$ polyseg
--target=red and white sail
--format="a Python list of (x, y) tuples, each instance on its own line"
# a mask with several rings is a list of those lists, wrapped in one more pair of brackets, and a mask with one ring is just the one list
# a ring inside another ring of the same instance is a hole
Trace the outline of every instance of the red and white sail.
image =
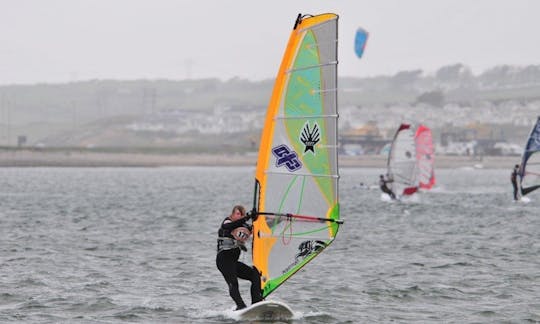
[(424, 125), (419, 125), (416, 131), (415, 137), (416, 149), (416, 156), (418, 172), (419, 187), (423, 189), (430, 189), (435, 185), (434, 162), (434, 149), (431, 129)]

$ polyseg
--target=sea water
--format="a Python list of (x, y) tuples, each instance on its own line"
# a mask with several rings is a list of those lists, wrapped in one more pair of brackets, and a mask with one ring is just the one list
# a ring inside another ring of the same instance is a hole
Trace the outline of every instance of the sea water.
[[(47, 323), (232, 323), (231, 310), (234, 306), (223, 279), (215, 266), (215, 245), (218, 225), (236, 203), (252, 206), (254, 180), (252, 167), (183, 167), (175, 168), (0, 168), (0, 322)], [(340, 192), (342, 217), (345, 221), (334, 243), (324, 252), (272, 294), (271, 298), (287, 303), (295, 313), (294, 323), (447, 323), (540, 322), (540, 192), (531, 194), (529, 203), (513, 203), (508, 170), (494, 170), (470, 168), (437, 170), (437, 185), (433, 190), (421, 193), (412, 201), (400, 203), (384, 201), (378, 188), (369, 190), (359, 184), (375, 185), (382, 170), (345, 168), (341, 170)], [(240, 281), (243, 297), (249, 302), (248, 282)], [(242, 256), (244, 262), (251, 263), (249, 256)]]

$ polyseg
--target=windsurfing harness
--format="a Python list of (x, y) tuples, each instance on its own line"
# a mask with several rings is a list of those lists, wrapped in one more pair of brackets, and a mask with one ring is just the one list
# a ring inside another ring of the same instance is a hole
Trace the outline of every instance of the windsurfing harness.
[(223, 221), (218, 231), (217, 248), (217, 253), (218, 253), (224, 250), (228, 250), (238, 248), (242, 249), (244, 251), (248, 251), (244, 243), (237, 240), (232, 236), (232, 231), (239, 227), (245, 227), (251, 230), (251, 227), (248, 223), (247, 225), (245, 217), (236, 221), (231, 221), (229, 217), (226, 217)]

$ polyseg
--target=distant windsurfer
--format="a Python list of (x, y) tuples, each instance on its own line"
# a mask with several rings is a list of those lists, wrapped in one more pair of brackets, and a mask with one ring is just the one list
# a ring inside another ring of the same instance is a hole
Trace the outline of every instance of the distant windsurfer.
[(243, 263), (238, 261), (241, 251), (247, 251), (245, 244), (246, 240), (251, 236), (252, 226), (246, 222), (255, 217), (252, 213), (247, 215), (243, 206), (238, 205), (233, 208), (230, 216), (226, 217), (223, 221), (218, 231), (217, 250), (216, 264), (228, 285), (230, 295), (235, 302), (237, 307), (236, 310), (245, 308), (246, 306), (239, 292), (238, 278), (251, 281), (251, 300), (252, 304), (256, 303), (262, 300), (261, 284), (259, 271), (254, 267), (250, 267)]
[(381, 174), (380, 177), (379, 181), (379, 185), (382, 191), (390, 196), (393, 200), (397, 198), (396, 197), (394, 193), (392, 191), (386, 184), (393, 181), (388, 178), (385, 179), (384, 175)]
[(513, 169), (511, 175), (511, 182), (513, 186), (513, 190), (514, 200), (517, 201), (518, 199), (518, 189), (517, 178), (519, 174), (519, 166), (520, 165), (516, 164)]
[(368, 185), (367, 186), (364, 182), (360, 182), (359, 185), (353, 187), (355, 188), (366, 189), (370, 189)]

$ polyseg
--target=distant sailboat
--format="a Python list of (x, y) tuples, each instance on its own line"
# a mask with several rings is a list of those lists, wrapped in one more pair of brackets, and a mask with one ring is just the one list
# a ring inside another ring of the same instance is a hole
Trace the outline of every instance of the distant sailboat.
[(520, 183), (520, 191), (522, 197), (537, 189), (540, 188), (540, 116), (539, 116), (528, 137), (523, 154), (519, 171)]
[(416, 156), (418, 171), (418, 175), (419, 187), (426, 190), (430, 189), (435, 185), (434, 160), (434, 149), (431, 129), (426, 126), (421, 124), (417, 128), (415, 135)]
[(315, 16), (299, 15), (293, 29), (276, 79), (272, 96), (267, 111), (266, 120), (263, 128), (255, 175), (254, 210), (258, 216), (253, 228), (253, 263), (261, 273), (263, 297), (267, 297), (332, 243), (341, 224), (338, 194), (338, 182), (339, 178), (337, 152), (338, 127), (337, 100), (337, 30), (338, 16), (334, 14), (323, 14)]
[(413, 195), (418, 189), (418, 169), (416, 155), (417, 156), (414, 132), (409, 124), (401, 124), (395, 134), (391, 146), (387, 162), (387, 170), (388, 176), (392, 181), (391, 183), (390, 181), (391, 189), (397, 197)]

